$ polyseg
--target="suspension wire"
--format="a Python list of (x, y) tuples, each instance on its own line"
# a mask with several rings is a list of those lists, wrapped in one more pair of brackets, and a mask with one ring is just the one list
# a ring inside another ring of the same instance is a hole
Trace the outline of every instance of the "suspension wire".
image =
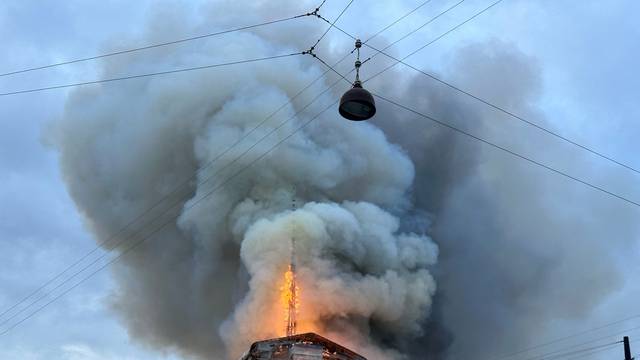
[[(407, 57), (411, 56), (461, 27), (487, 11), (496, 5), (502, 2), (504, 0), (498, 0), (476, 13), (471, 17), (460, 23), (419, 48), (420, 49), (411, 53), (402, 59), (398, 59), (385, 52), (387, 49), (406, 38), (437, 19), (438, 18), (463, 3), (466, 0), (462, 0), (445, 10), (419, 27), (411, 31), (382, 49), (378, 49), (368, 44), (365, 45), (375, 51), (374, 55), (366, 59), (363, 64), (379, 54), (383, 54), (396, 62), (395, 63), (387, 67), (362, 82), (364, 83), (378, 76), (382, 73), (393, 67), (398, 63), (402, 63)], [(333, 23), (332, 27), (349, 37), (355, 40), (356, 37)], [(328, 22), (325, 18), (321, 18), (323, 21)]]
[(276, 59), (288, 57), (302, 54), (302, 52), (296, 52), (298, 53), (293, 53), (257, 58), (214, 64), (202, 66), (184, 68), (172, 70), (157, 72), (127, 76), (103, 79), (98, 80), (66, 84), (45, 87), (22, 90), (0, 93), (0, 96), (5, 96), (43, 91), (80, 86), (119, 81), (148, 77), (186, 72), (234, 65), (250, 63)]
[[(265, 22), (257, 24), (239, 27), (221, 31), (200, 35), (164, 42), (123, 50), (111, 52), (93, 56), (71, 60), (40, 66), (2, 73), (0, 73), (0, 77), (12, 75), (50, 68), (65, 65), (88, 61), (103, 58), (136, 52), (155, 48), (178, 44), (182, 43), (221, 35), (259, 27), (283, 22), (309, 16), (315, 16), (314, 12), (309, 12), (307, 13), (293, 16)], [(320, 6), (315, 10), (317, 11), (322, 6)]]
[[(460, 1), (441, 12), (420, 26), (404, 36), (386, 46), (382, 51), (384, 51), (410, 35), (430, 24), (439, 18), (463, 3), (466, 0), (460, 0)], [(358, 48), (354, 47), (350, 54), (345, 55), (345, 56), (331, 66), (321, 58), (316, 55), (313, 51), (313, 47), (302, 53), (309, 54), (324, 64), (328, 68), (325, 74), (331, 70), (344, 79), (348, 81), (342, 74), (336, 71), (334, 67), (341, 63)], [(410, 15), (429, 2), (431, 0), (427, 0), (386, 27), (382, 30), (378, 32), (361, 43), (370, 46), (366, 44), (385, 30), (396, 24), (396, 23)], [(330, 24), (330, 27), (334, 27), (344, 33), (346, 33), (340, 28), (325, 18), (318, 14), (318, 17), (324, 21)], [(361, 63), (361, 65), (371, 59), (371, 57)], [(357, 39), (349, 34), (355, 41)], [(354, 71), (353, 70), (349, 72), (349, 74)]]
[[(373, 58), (380, 53), (384, 53), (384, 51), (416, 32), (430, 24), (439, 18), (443, 16), (463, 3), (466, 0), (461, 0), (439, 13), (418, 27), (386, 46), (381, 50), (377, 50), (376, 53), (360, 63), (360, 66)], [(316, 58), (329, 68), (327, 71), (333, 71), (346, 80), (348, 80), (343, 76), (314, 53), (312, 49), (303, 53), (309, 54)], [(328, 23), (333, 27), (355, 40), (357, 40), (356, 37), (348, 33), (336, 25), (331, 23), (325, 18), (319, 15), (319, 18)], [(423, 3), (401, 18), (404, 18), (412, 13), (427, 3), (428, 1)], [(371, 48), (373, 48), (367, 43), (379, 34), (378, 32), (364, 42), (363, 44)], [(428, 43), (425, 47), (432, 44), (444, 36), (440, 36), (440, 37)], [(345, 59), (348, 55), (332, 66), (334, 67)], [(392, 67), (388, 67), (376, 75), (376, 76), (386, 71)], [(358, 49), (355, 46), (351, 53), (351, 54)], [(397, 22), (395, 22), (386, 27), (389, 28)], [(370, 78), (362, 82), (363, 83), (371, 79)]]
[(621, 341), (617, 341), (609, 343), (585, 348), (584, 348), (562, 353), (562, 350), (552, 353), (545, 355), (541, 355), (543, 356), (535, 359), (542, 360), (550, 360), (583, 353), (588, 352), (599, 349), (608, 348), (615, 346), (623, 342)]
[[(443, 16), (463, 3), (466, 0), (461, 0), (431, 18), (417, 28), (411, 31), (400, 38), (389, 44), (381, 50), (376, 50), (376, 53), (361, 63), (361, 66), (363, 64), (380, 53), (384, 53), (384, 51), (421, 29), (432, 23), (439, 18)], [(334, 67), (345, 59), (351, 54), (358, 49), (357, 44), (352, 51), (332, 66), (330, 65), (319, 56), (313, 52), (313, 46), (310, 50), (302, 52), (305, 54), (309, 54), (318, 60), (328, 68), (327, 71), (332, 71), (347, 82), (351, 82), (347, 78), (337, 71)], [(325, 18), (318, 14), (318, 17), (338, 30), (351, 38), (358, 41), (356, 37), (347, 32)], [(362, 44), (374, 49), (367, 43), (372, 39), (381, 33), (378, 32), (364, 42)], [(427, 3), (428, 1), (419, 5), (419, 6), (403, 16), (403, 19)], [(426, 47), (434, 43), (445, 36), (440, 36), (423, 46)], [(486, 8), (473, 16), (474, 18), (485, 12), (489, 8)], [(382, 74), (392, 67), (388, 67), (379, 72), (375, 76)], [(458, 25), (456, 29), (468, 22), (468, 20), (463, 23)], [(394, 25), (397, 21), (396, 21), (385, 28), (386, 29)], [(347, 74), (357, 70), (358, 66), (357, 66)], [(364, 83), (372, 78), (370, 78), (362, 82)], [(448, 31), (446, 34), (452, 31)], [(499, 2), (504, 0), (499, 0)]]
[[(603, 340), (614, 337), (618, 337), (623, 334), (627, 334), (640, 329), (640, 326), (596, 338), (594, 339), (558, 349), (550, 352), (533, 356), (528, 358), (524, 358), (523, 360), (546, 360), (570, 356), (569, 359), (572, 359), (576, 357), (575, 355), (571, 356), (568, 354), (560, 354), (560, 353), (583, 346), (592, 344), (599, 340)], [(570, 336), (558, 339), (559, 340), (534, 346), (528, 349), (537, 348), (561, 341), (571, 337), (586, 333), (590, 331), (603, 328), (604, 327), (599, 327), (599, 328), (582, 331)], [(589, 351), (588, 355), (606, 350), (611, 346), (622, 343), (624, 341), (617, 341), (612, 343), (603, 345), (602, 346), (607, 348), (596, 350), (583, 349), (574, 351), (577, 353), (584, 351)], [(483, 360), (497, 360), (502, 358), (486, 358)], [(517, 352), (517, 354), (528, 351), (526, 348)], [(511, 355), (502, 357), (503, 358), (507, 358), (516, 355), (516, 353)], [(609, 326), (618, 323), (619, 321), (609, 323)], [(454, 355), (448, 355), (448, 357), (452, 357)], [(601, 346), (595, 346), (596, 349)], [(459, 352), (454, 353), (459, 355)]]
[[(551, 345), (586, 334), (600, 330), (631, 320), (635, 319), (640, 318), (640, 313), (632, 316), (621, 319), (592, 328), (568, 335), (536, 345), (523, 349), (512, 352), (493, 359), (494, 360), (502, 360), (533, 350)], [(635, 330), (637, 329), (633, 328), (629, 330), (625, 330), (625, 332)]]
[(579, 358), (583, 359), (587, 358), (604, 351), (609, 351), (614, 349), (616, 348), (612, 346), (604, 348), (594, 350), (567, 357), (566, 359), (569, 360), (575, 359), (579, 357)]
[[(387, 30), (396, 24), (412, 14), (430, 2), (432, 1), (430, 0), (426, 0), (401, 17), (397, 19), (393, 22), (377, 32), (366, 40), (364, 43), (366, 43), (372, 39), (376, 37), (383, 32)], [(355, 47), (351, 52), (351, 55), (355, 50), (356, 52), (356, 48)]]
[(571, 358), (576, 355), (587, 355), (584, 353), (592, 353), (601, 351), (606, 350), (623, 342), (618, 340), (617, 342), (591, 347), (569, 351), (570, 352), (566, 352), (566, 349), (561, 349), (553, 352), (549, 354), (544, 354), (537, 357), (523, 359), (526, 360), (532, 359), (539, 360), (550, 360), (567, 357)]
[[(507, 359), (520, 354), (543, 347), (558, 343), (573, 338), (592, 332), (606, 328), (620, 323), (638, 318), (640, 314), (639, 314), (618, 320), (593, 328), (588, 329), (543, 343), (519, 350), (513, 352), (502, 356), (483, 359), (486, 360), (500, 360)], [(636, 326), (628, 329), (603, 336), (584, 342), (565, 347), (555, 351), (541, 355), (535, 355), (528, 360), (542, 360), (537, 358), (537, 357), (550, 355), (578, 347), (591, 344), (595, 341), (607, 339), (613, 337), (617, 337), (623, 334), (626, 334), (640, 330), (640, 326)], [(448, 357), (459, 354), (459, 352), (453, 353), (455, 354), (448, 355)]]
[[(620, 331), (607, 335), (599, 337), (598, 338), (572, 345), (572, 346), (562, 348), (542, 355), (538, 355), (531, 357), (525, 360), (543, 360), (547, 356), (556, 354), (566, 350), (573, 349), (577, 347), (583, 346), (591, 344), (595, 341), (607, 339), (613, 337), (617, 337), (621, 335), (636, 331), (640, 329), (640, 325), (632, 328)], [(615, 343), (621, 343), (624, 341), (618, 341)]]
[[(61, 272), (46, 281), (39, 287), (10, 307), (6, 309), (0, 314), (0, 318), (19, 306), (57, 280), (70, 270), (78, 265), (101, 248), (108, 245), (145, 216), (160, 205), (166, 200), (170, 198), (196, 178), (198, 174), (195, 174), (185, 180), (170, 192), (144, 211), (118, 231), (104, 241), (98, 243), (92, 250), (88, 252), (75, 262), (70, 265)], [(207, 169), (223, 156), (238, 145), (260, 127), (273, 117), (277, 113), (297, 98), (319, 80), (325, 76), (330, 70), (326, 70), (298, 92), (240, 138), (206, 164), (202, 169)], [(432, 0), (427, 0), (386, 27), (368, 38), (365, 43), (374, 38), (384, 31), (408, 16)], [(341, 60), (334, 64), (335, 66), (345, 60), (350, 54), (346, 54)], [(111, 248), (116, 249), (122, 242), (119, 242)], [(326, 0), (315, 9), (318, 11)], [(297, 113), (304, 110), (311, 104), (308, 104)], [(36, 303), (40, 300), (35, 300)]]
[(622, 343), (622, 341), (616, 341), (611, 343), (599, 345), (581, 349), (571, 351), (563, 353), (556, 354), (549, 356), (543, 356), (537, 360), (549, 360), (561, 358), (568, 356), (571, 356), (584, 353), (584, 352), (588, 352), (599, 349), (601, 350), (608, 349), (612, 347)]
[[(414, 109), (372, 92), (373, 95), (383, 100), (415, 114), (421, 116), (438, 124), (465, 135), (483, 143), (508, 153), (511, 155), (539, 166), (557, 174), (580, 183), (595, 190), (619, 199), (635, 206), (640, 207), (640, 203), (593, 184), (562, 171), (518, 153), (488, 140), (481, 138), (466, 131), (422, 113)], [(488, 10), (499, 3), (504, 0), (498, 0), (474, 15), (462, 23), (452, 29), (456, 29)], [(344, 80), (349, 83), (348, 79), (316, 55), (312, 54), (317, 59), (322, 62), (325, 66), (329, 66), (331, 70), (340, 76)], [(392, 67), (388, 67), (375, 75), (376, 77)], [(432, 41), (422, 48), (434, 42)], [(356, 38), (350, 35), (349, 36), (355, 39)], [(436, 39), (442, 38), (442, 35)], [(443, 34), (450, 33), (450, 31)]]
[[(346, 11), (351, 5), (354, 1), (355, 0), (350, 0), (348, 4), (344, 7), (340, 14), (334, 19), (334, 21), (329, 23), (330, 25), (321, 36), (310, 49), (312, 52), (315, 48), (320, 42), (327, 34), (330, 30)], [(316, 10), (315, 16), (321, 19), (325, 19), (316, 11), (320, 8), (316, 9)], [(324, 0), (323, 3), (324, 5)]]
[[(514, 113), (485, 99), (471, 93), (434, 75), (405, 62), (406, 59), (414, 55), (422, 50), (432, 43), (447, 35), (504, 0), (498, 0), (487, 7), (472, 17), (459, 24), (455, 27), (437, 37), (430, 42), (422, 46), (400, 59), (385, 52), (388, 46), (380, 50), (368, 44), (364, 44), (376, 52), (376, 53), (361, 63), (363, 64), (379, 54), (381, 54), (393, 60), (395, 62), (362, 82), (365, 83), (378, 76), (390, 68), (394, 67), (399, 63), (404, 65), (456, 91), (472, 98), (512, 118), (524, 123), (565, 142), (579, 148), (616, 165), (620, 166), (637, 174), (640, 174), (640, 170), (592, 148), (586, 145), (581, 144), (563, 135)], [(333, 27), (353, 39), (357, 38), (334, 24)], [(413, 31), (397, 41), (401, 40), (416, 31)]]
[[(423, 28), (462, 4), (466, 0), (460, 0), (443, 11), (420, 26), (409, 32), (395, 41), (391, 43), (379, 51), (371, 46), (366, 45), (376, 52), (371, 56), (364, 60), (363, 63), (366, 63), (374, 57), (381, 53), (385, 54), (384, 51), (401, 41), (412, 35)], [(435, 39), (430, 43), (425, 45), (428, 46), (437, 41), (453, 30), (449, 30), (448, 32)], [(466, 22), (459, 24), (458, 27), (462, 26), (471, 20), (469, 18)], [(488, 9), (486, 9), (474, 15), (478, 16)], [(340, 31), (349, 36), (345, 31), (336, 27)], [(370, 78), (364, 81), (367, 82)]]
[[(314, 53), (313, 53), (309, 55), (311, 55), (316, 59), (319, 61), (329, 69), (326, 71), (332, 71), (343, 79), (347, 81), (349, 81), (343, 75), (334, 68), (334, 66), (330, 65), (324, 60), (316, 54)], [(353, 71), (356, 69), (352, 70)]]
[[(431, 1), (432, 0), (426, 0), (405, 14), (371, 36), (364, 41), (363, 44), (367, 43), (391, 27), (407, 17)], [(346, 59), (356, 50), (355, 46), (354, 49), (332, 65), (330, 66), (320, 58), (313, 52), (313, 47), (303, 53), (311, 55), (322, 62), (327, 66), (327, 70), (319, 77), (322, 77), (331, 71), (335, 71), (334, 67), (342, 63)], [(329, 23), (329, 21), (320, 15), (318, 17), (324, 21)], [(339, 73), (336, 73), (340, 76), (343, 76)], [(320, 80), (317, 77), (316, 80)]]
[(323, 0), (321, 4), (315, 9), (318, 10), (325, 4), (326, 0)]
[(520, 154), (514, 151), (461, 129), (418, 111), (418, 110), (412, 108), (401, 104), (393, 100), (378, 94), (372, 93), (372, 94), (380, 99), (392, 104), (407, 111), (427, 119), (449, 129), (462, 134), (490, 146), (503, 151), (515, 157), (533, 164), (574, 181), (578, 182), (592, 189), (623, 201), (640, 208), (640, 203), (596, 185), (554, 168), (541, 162)]

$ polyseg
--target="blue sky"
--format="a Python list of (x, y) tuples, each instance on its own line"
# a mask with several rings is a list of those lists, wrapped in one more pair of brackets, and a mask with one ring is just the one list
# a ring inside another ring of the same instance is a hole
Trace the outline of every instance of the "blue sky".
[[(544, 1), (504, 0), (500, 5), (406, 61), (417, 67), (445, 72), (459, 47), (495, 40), (511, 44), (536, 62), (541, 74), (541, 90), (536, 105), (554, 129), (570, 138), (599, 150), (622, 162), (639, 168), (637, 135), (640, 130), (638, 103), (640, 75), (636, 65), (640, 54), (640, 30), (636, 21), (640, 4), (631, 0), (607, 2), (587, 1)], [(49, 125), (61, 117), (68, 90), (62, 90), (0, 97), (0, 290), (0, 311), (13, 304), (94, 246), (95, 242), (68, 194), (61, 176), (56, 152), (47, 145), (43, 135)], [(87, 56), (128, 44), (149, 30), (148, 19), (171, 3), (144, 1), (25, 1), (9, 0), (0, 4), (0, 27), (4, 49), (0, 62), (0, 72)], [(114, 287), (109, 271), (104, 271), (0, 338), (0, 359), (135, 359), (180, 358), (170, 353), (159, 353), (132, 340), (106, 303)], [(625, 282), (621, 290), (610, 296), (587, 317), (550, 325), (547, 333), (540, 334), (541, 341), (640, 312), (631, 299), (639, 297), (640, 289), (634, 281), (640, 274), (640, 263), (625, 264)], [(356, 0), (338, 24), (351, 33), (372, 33), (421, 1), (386, 2), (369, 0)], [(0, 92), (92, 79), (98, 76), (96, 64), (89, 62), (25, 74), (0, 78)], [(557, 156), (583, 176), (607, 175), (605, 185), (635, 200), (640, 201), (639, 176), (592, 157), (587, 164), (571, 164), (574, 149), (559, 145), (555, 150), (567, 152)], [(491, 3), (483, 0), (470, 0), (439, 21), (393, 48), (395, 54), (404, 54)], [(433, 0), (413, 16), (389, 30), (380, 41), (392, 41), (422, 22), (428, 15), (455, 2)], [(185, 2), (170, 2), (188, 19), (205, 7), (216, 9), (217, 2)], [(640, 209), (622, 203), (618, 209), (621, 221), (635, 221), (640, 213)], [(324, 10), (330, 20), (344, 7), (345, 0), (327, 0)], [(327, 39), (331, 47), (340, 48), (351, 41), (336, 31), (331, 31)], [(235, 16), (238, 25), (262, 21), (254, 16)], [(631, 239), (627, 251), (638, 254), (638, 239)], [(167, 33), (157, 37), (168, 39), (192, 35)], [(640, 320), (619, 325), (621, 329), (640, 326)], [(530, 129), (514, 132), (521, 136), (528, 136)], [(490, 96), (492, 89), (478, 89)], [(506, 141), (517, 144), (518, 137)], [(482, 74), (498, 77), (504, 74)]]

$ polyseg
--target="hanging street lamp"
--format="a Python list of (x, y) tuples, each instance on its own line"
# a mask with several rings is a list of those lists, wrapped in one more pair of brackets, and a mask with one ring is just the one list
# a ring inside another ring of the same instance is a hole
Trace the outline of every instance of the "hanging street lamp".
[(340, 100), (339, 111), (340, 115), (349, 120), (356, 121), (360, 121), (367, 120), (374, 116), (376, 112), (376, 108), (374, 99), (370, 92), (364, 89), (359, 78), (359, 71), (362, 64), (360, 61), (360, 49), (362, 44), (360, 39), (357, 39), (355, 45), (357, 52), (357, 59), (355, 63), (356, 74), (356, 78), (352, 88), (344, 93)]

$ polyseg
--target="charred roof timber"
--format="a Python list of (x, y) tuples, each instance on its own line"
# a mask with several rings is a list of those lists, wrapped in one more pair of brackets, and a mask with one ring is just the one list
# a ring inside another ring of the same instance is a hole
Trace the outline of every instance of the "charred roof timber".
[(241, 360), (350, 360), (367, 360), (364, 357), (342, 346), (314, 333), (305, 333), (286, 337), (255, 342)]

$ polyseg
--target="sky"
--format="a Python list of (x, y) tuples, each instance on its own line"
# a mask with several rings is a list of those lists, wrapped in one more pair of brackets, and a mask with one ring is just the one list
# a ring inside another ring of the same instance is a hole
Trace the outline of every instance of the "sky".
[[(489, 11), (406, 61), (414, 66), (446, 72), (450, 64), (458, 62), (473, 68), (475, 59), (454, 58), (462, 46), (492, 41), (511, 44), (535, 63), (540, 73), (540, 87), (535, 106), (559, 133), (608, 155), (623, 163), (639, 168), (637, 133), (640, 129), (638, 107), (640, 73), (636, 66), (640, 53), (640, 30), (637, 26), (638, 3), (630, 0), (606, 2), (588, 1), (543, 1), (504, 0)], [(95, 246), (93, 236), (67, 191), (59, 167), (58, 155), (44, 136), (50, 126), (62, 116), (69, 90), (62, 89), (0, 97), (0, 265), (0, 312), (14, 304)], [(186, 18), (201, 11), (225, 5), (216, 2), (88, 1), (25, 1), (9, 0), (0, 4), (0, 28), (4, 49), (0, 62), (1, 72), (88, 56), (130, 45), (149, 31), (148, 20), (166, 7), (180, 8)], [(103, 271), (0, 337), (0, 359), (180, 359), (169, 350), (157, 351), (133, 339), (108, 303), (115, 286), (110, 271)], [(624, 282), (620, 289), (606, 298), (589, 316), (550, 324), (534, 344), (640, 313), (636, 303), (640, 289), (634, 281), (640, 274), (638, 261), (624, 264)], [(558, 166), (568, 166), (573, 172), (640, 202), (639, 175), (592, 156), (575, 164), (571, 160), (577, 149), (561, 144), (551, 149), (525, 149), (540, 152), (540, 156)], [(419, 1), (386, 2), (369, 0), (356, 0), (337, 24), (354, 34), (371, 34), (416, 5)], [(94, 79), (100, 75), (96, 63), (87, 62), (0, 78), (0, 92)], [(405, 54), (435, 35), (442, 33), (492, 2), (481, 0), (469, 0), (440, 20), (392, 48), (394, 54)], [(414, 15), (383, 34), (373, 45), (392, 41), (424, 21), (426, 17), (456, 2), (433, 0)], [(615, 207), (621, 221), (634, 221), (640, 214), (640, 208), (619, 202)], [(520, 127), (507, 134), (506, 144), (517, 146), (521, 137), (540, 136), (534, 129)], [(325, 39), (331, 49), (350, 46), (351, 40), (333, 29)], [(322, 10), (330, 20), (348, 3), (343, 0), (328, 0)], [(233, 26), (262, 21), (254, 16), (237, 15), (233, 17)], [(154, 38), (170, 40), (191, 35), (152, 29), (160, 32)], [(640, 318), (607, 329), (610, 333), (640, 325)], [(489, 79), (510, 76), (502, 73), (477, 73), (478, 78)], [(629, 239), (627, 253), (638, 254), (638, 239)], [(478, 88), (473, 90), (491, 97), (492, 88)], [(584, 186), (570, 181), (566, 186)], [(323, 28), (327, 25), (318, 21), (316, 27)], [(587, 201), (575, 206), (589, 206)], [(152, 52), (134, 56), (151, 56)]]

